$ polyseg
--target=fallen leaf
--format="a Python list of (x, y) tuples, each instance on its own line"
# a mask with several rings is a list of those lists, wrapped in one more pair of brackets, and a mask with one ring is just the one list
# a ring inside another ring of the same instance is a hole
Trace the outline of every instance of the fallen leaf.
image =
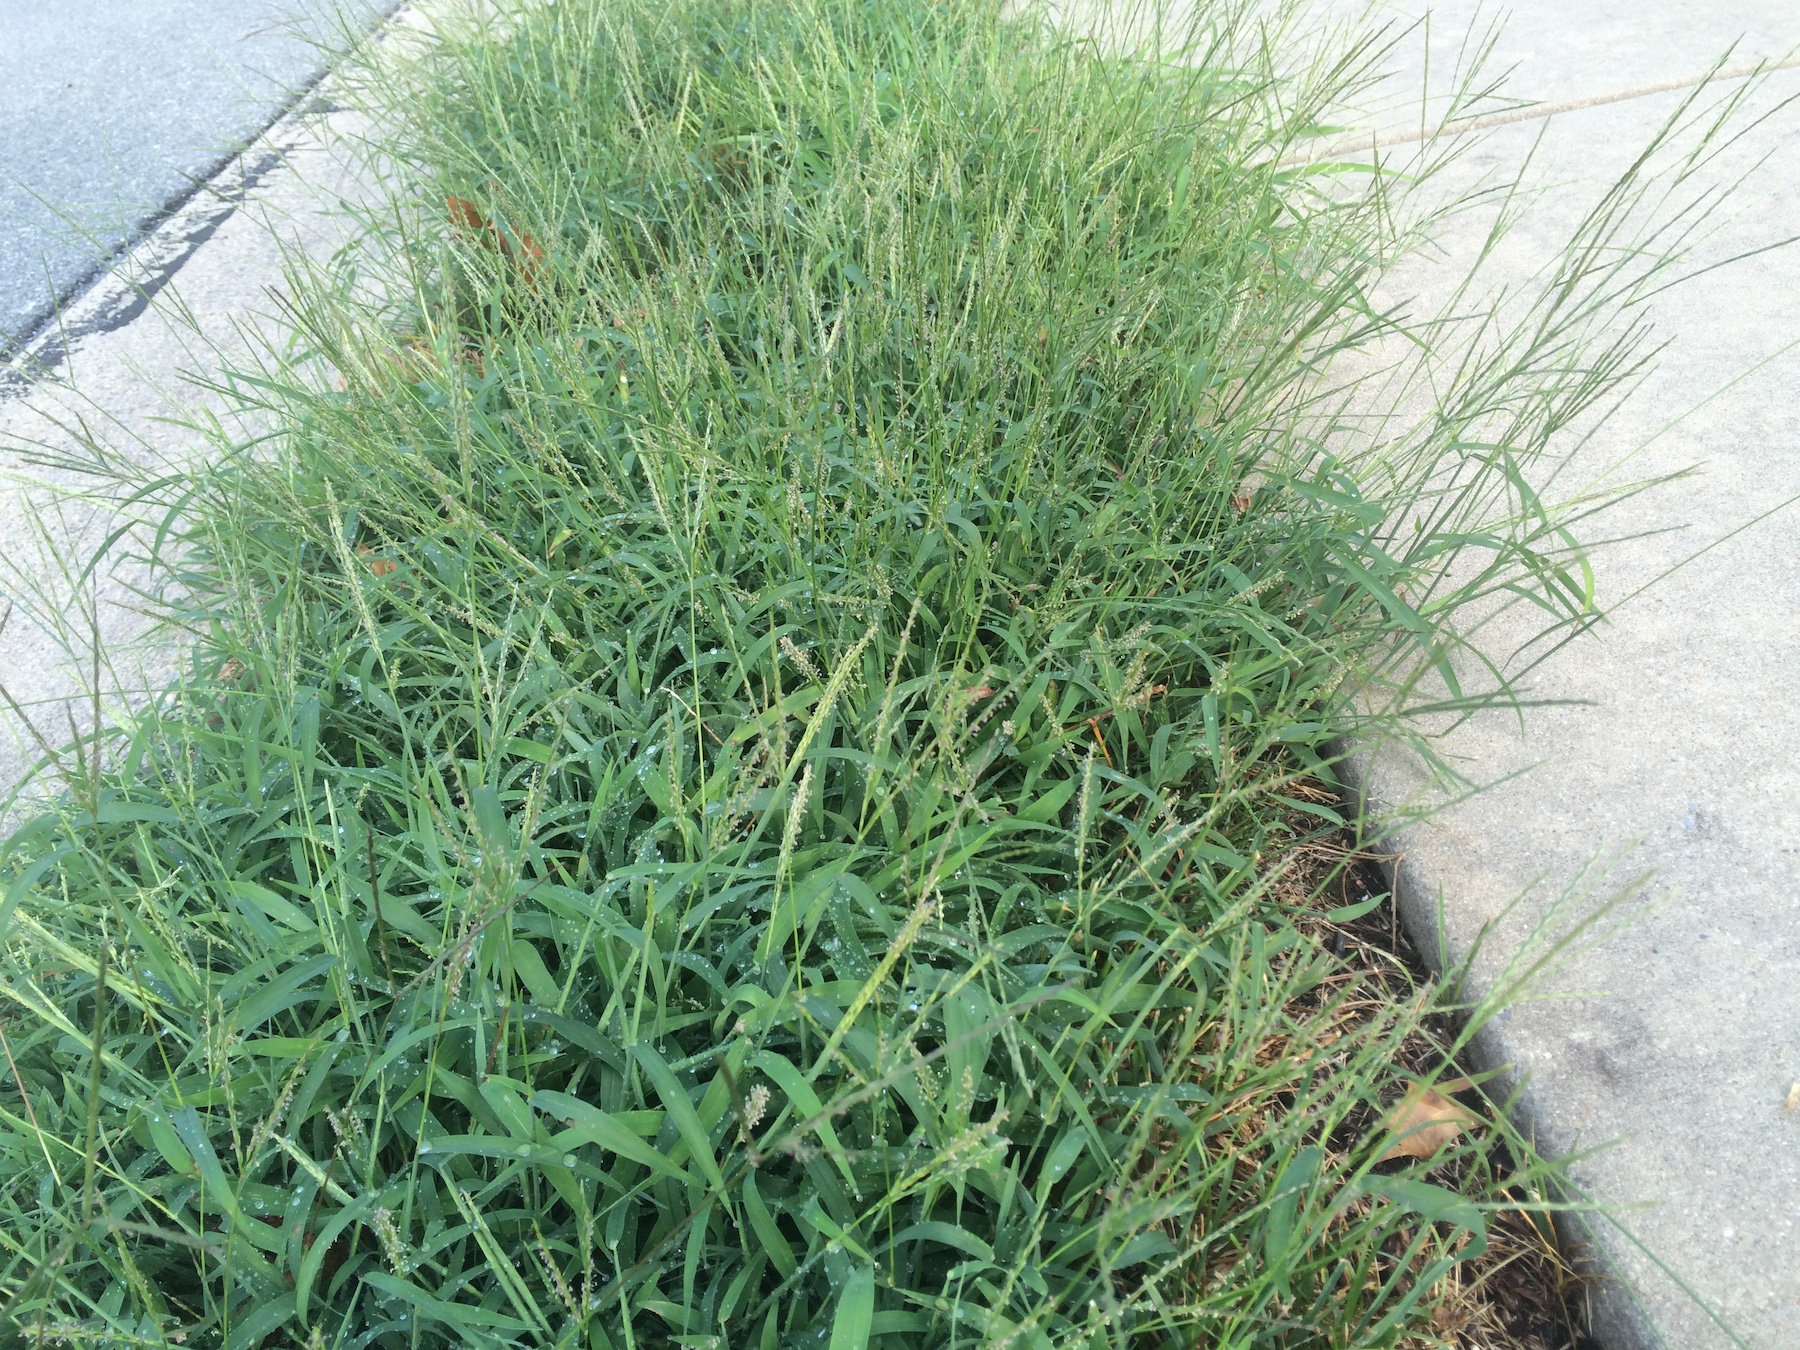
[(529, 233), (519, 231), (517, 246), (495, 225), (489, 225), (489, 231), (498, 244), (501, 255), (518, 269), (529, 283), (537, 280), (539, 268), (544, 259), (544, 250)]
[(387, 576), (397, 570), (397, 562), (389, 558), (374, 556), (372, 550), (366, 545), (358, 545), (357, 550), (358, 555), (366, 559), (371, 573), (378, 578)]
[(1402, 1156), (1428, 1160), (1443, 1147), (1455, 1141), (1464, 1130), (1477, 1124), (1479, 1118), (1455, 1101), (1450, 1094), (1467, 1089), (1470, 1085), (1468, 1079), (1456, 1079), (1441, 1085), (1441, 1091), (1415, 1083), (1389, 1113), (1385, 1122), (1385, 1132), (1395, 1140), (1379, 1159), (1384, 1162)]
[(1791, 1085), (1785, 1100), (1784, 1111), (1790, 1113), (1800, 1109), (1800, 1081), (1796, 1081)]
[(1248, 510), (1252, 503), (1253, 495), (1251, 489), (1245, 489), (1233, 493), (1231, 501), (1236, 513), (1241, 516)]
[(452, 195), (447, 195), (446, 200), (450, 218), (453, 224), (465, 230), (476, 231), (483, 229), (486, 224), (485, 218), (478, 206), (469, 200)]
[(518, 231), (516, 243), (501, 228), (497, 221), (490, 221), (475, 202), (453, 195), (446, 195), (446, 204), (451, 223), (459, 230), (474, 237), (485, 247), (496, 248), (505, 259), (518, 267), (528, 280), (536, 280), (538, 272), (546, 257), (545, 250), (528, 232)]

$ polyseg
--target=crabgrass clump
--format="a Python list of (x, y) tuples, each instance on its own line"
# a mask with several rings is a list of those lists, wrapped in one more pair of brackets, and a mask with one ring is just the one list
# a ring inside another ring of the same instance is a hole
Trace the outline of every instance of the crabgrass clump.
[(309, 358), (237, 387), (268, 406), (279, 438), (181, 483), (166, 556), (200, 638), (188, 682), (73, 770), (68, 800), (10, 841), (4, 979), (12, 1102), (0, 1114), (0, 1282), (19, 1327), (99, 1343), (443, 1345), (1390, 1345), (1427, 1313), (1434, 1280), (1482, 1244), (1490, 1133), (1461, 1141), (1468, 1196), (1386, 1168), (1370, 1113), (1393, 1085), (1401, 1014), (1350, 1024), (1331, 960), (1291, 925), (1269, 888), (1307, 819), (1338, 823), (1310, 788), (1370, 669), (1440, 661), (1445, 630), (1400, 597), (1445, 567), (1441, 535), (1386, 551), (1394, 501), (1364, 497), (1356, 466), (1305, 434), (1310, 371), (1369, 330), (1362, 293), (1394, 239), (1381, 193), (1315, 192), (1280, 162), (1353, 74), (1277, 79), (1221, 18), (1174, 61), (1108, 54), (977, 0), (561, 0), (451, 33), (389, 90), (403, 193), (426, 209), (395, 250), (381, 322), (325, 287), (297, 311)]

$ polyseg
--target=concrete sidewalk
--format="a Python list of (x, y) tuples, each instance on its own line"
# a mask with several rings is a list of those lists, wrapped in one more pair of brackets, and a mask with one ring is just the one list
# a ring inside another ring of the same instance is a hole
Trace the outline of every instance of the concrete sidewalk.
[[(1491, 986), (1542, 923), (1553, 927), (1588, 903), (1628, 893), (1633, 920), (1550, 977), (1488, 1031), (1480, 1050), (1527, 1082), (1525, 1111), (1547, 1153), (1580, 1155), (1572, 1175), (1614, 1217), (1593, 1227), (1615, 1279), (1600, 1286), (1600, 1335), (1606, 1349), (1800, 1346), (1800, 1115), (1789, 1092), (1800, 1077), (1800, 556), (1795, 544), (1800, 455), (1800, 244), (1703, 272), (1650, 302), (1658, 337), (1670, 342), (1643, 388), (1577, 454), (1578, 480), (1623, 458), (1622, 476), (1637, 479), (1695, 468), (1696, 475), (1629, 500), (1587, 532), (1620, 539), (1595, 556), (1607, 624), (1561, 652), (1529, 680), (1529, 697), (1573, 702), (1515, 717), (1497, 713), (1456, 729), (1441, 748), (1471, 780), (1491, 786), (1401, 833), (1398, 897), (1409, 926), (1428, 953), (1437, 947), (1440, 902), (1447, 963), (1459, 963), (1492, 924), (1474, 969), (1476, 987)], [(1789, 58), (1800, 44), (1800, 7), (1785, 0), (1523, 0), (1508, 15), (1462, 2), (1434, 6), (1432, 71), (1447, 71), (1468, 29), (1505, 17), (1495, 64), (1514, 67), (1510, 95), (1584, 107), (1489, 130), (1458, 173), (1524, 174), (1540, 190), (1495, 264), (1512, 281), (1550, 259), (1580, 219), (1675, 109), (1682, 91), (1640, 92), (1700, 76), (1735, 43), (1731, 64)], [(1800, 102), (1800, 71), (1786, 69), (1756, 88), (1749, 106), (1770, 115), (1707, 172), (1715, 184), (1739, 181), (1722, 226), (1685, 272), (1800, 235)], [(1400, 102), (1370, 114), (1373, 128), (1417, 126), (1426, 34), (1417, 30), (1395, 52)], [(1482, 220), (1447, 235), (1441, 264), (1407, 272), (1427, 306), (1461, 276), (1482, 244)], [(1435, 800), (1419, 765), (1390, 754), (1365, 767), (1372, 797), (1405, 806)], [(1536, 628), (1517, 615), (1488, 631), (1484, 646), (1501, 652)], [(1404, 0), (1390, 11), (1403, 22), (1424, 10)]]

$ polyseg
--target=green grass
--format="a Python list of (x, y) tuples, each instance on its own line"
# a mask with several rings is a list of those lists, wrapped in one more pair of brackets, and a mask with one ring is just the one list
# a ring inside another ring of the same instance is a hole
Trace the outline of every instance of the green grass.
[(367, 65), (396, 211), (358, 272), (301, 279), (294, 355), (228, 385), (273, 431), (190, 474), (136, 486), (168, 511), (154, 562), (182, 592), (190, 677), (127, 725), (66, 753), (67, 795), (8, 844), (0, 1150), (0, 1290), (25, 1341), (246, 1346), (1390, 1346), (1427, 1325), (1437, 1278), (1483, 1246), (1484, 1208), (1540, 1164), (1502, 1172), (1503, 1120), (1421, 1164), (1375, 1166), (1418, 1007), (1377, 1010), (1295, 921), (1282, 880), (1308, 838), (1342, 823), (1316, 790), (1343, 735), (1391, 732), (1421, 678), (1454, 679), (1458, 612), (1490, 596), (1529, 595), (1566, 625), (1593, 613), (1565, 519), (1529, 488), (1536, 455), (1630, 372), (1631, 338), (1584, 340), (1616, 308), (1624, 263), (1596, 253), (1399, 436), (1356, 430), (1333, 360), (1413, 331), (1366, 299), (1416, 235), (1389, 178), (1292, 165), (1367, 71), (1369, 46), (1283, 75), (1238, 10), (1205, 11), (1179, 62), (1112, 55), (976, 0), (563, 0), (450, 31), (421, 62)]

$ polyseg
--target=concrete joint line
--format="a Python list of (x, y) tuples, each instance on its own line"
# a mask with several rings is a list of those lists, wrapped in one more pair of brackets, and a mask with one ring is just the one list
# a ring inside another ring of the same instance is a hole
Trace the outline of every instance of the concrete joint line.
[(1708, 74), (1679, 78), (1588, 97), (1549, 104), (1536, 104), (1504, 112), (1451, 122), (1439, 128), (1343, 141), (1284, 161), (1284, 167), (1304, 165), (1344, 155), (1460, 136), (1504, 125), (1546, 119), (1562, 114), (1650, 97), (1658, 94), (1695, 88), (1793, 69), (1800, 69), (1800, 55), (1777, 61), (1764, 61), (1712, 71)]

